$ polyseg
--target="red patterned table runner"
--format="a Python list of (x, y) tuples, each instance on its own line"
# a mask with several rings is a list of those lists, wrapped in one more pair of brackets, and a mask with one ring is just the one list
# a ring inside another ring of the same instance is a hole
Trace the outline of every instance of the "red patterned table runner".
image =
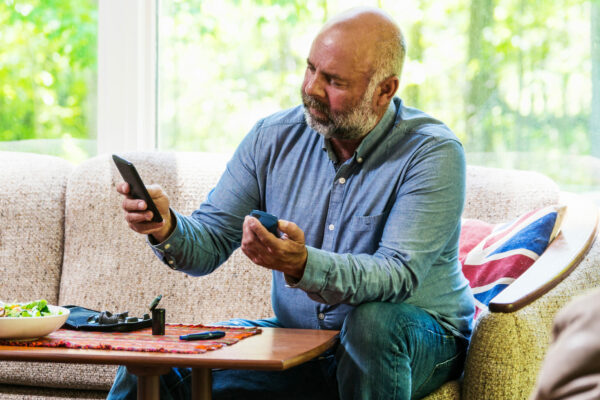
[[(198, 325), (167, 324), (165, 328), (165, 335), (151, 335), (152, 328), (147, 328), (132, 332), (101, 332), (79, 331), (61, 329), (39, 339), (30, 341), (14, 340), (0, 340), (0, 344), (36, 347), (61, 347), (85, 349), (102, 349), (147, 352), (159, 352), (197, 354), (235, 344), (240, 340), (261, 332), (261, 328), (227, 327), (221, 327)], [(226, 332), (226, 336), (218, 339), (189, 341), (180, 340), (178, 336), (208, 330), (221, 330)]]

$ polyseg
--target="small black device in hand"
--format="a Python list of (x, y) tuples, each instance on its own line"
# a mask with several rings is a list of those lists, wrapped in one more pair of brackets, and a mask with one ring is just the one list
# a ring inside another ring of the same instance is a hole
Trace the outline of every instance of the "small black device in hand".
[(129, 184), (130, 190), (130, 195), (134, 198), (143, 200), (147, 204), (147, 209), (153, 213), (152, 222), (162, 222), (163, 219), (147, 190), (134, 165), (129, 161), (114, 154), (112, 156), (116, 166), (124, 180)]
[(250, 216), (257, 218), (266, 229), (270, 232), (277, 237), (279, 237), (278, 228), (278, 219), (276, 216), (263, 211), (257, 210), (253, 210), (250, 214)]

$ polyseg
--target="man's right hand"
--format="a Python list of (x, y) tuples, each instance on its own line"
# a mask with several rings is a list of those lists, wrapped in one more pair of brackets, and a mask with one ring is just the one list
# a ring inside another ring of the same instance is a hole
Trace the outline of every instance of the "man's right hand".
[(147, 205), (143, 200), (135, 199), (129, 195), (129, 186), (125, 181), (116, 186), (118, 192), (125, 196), (122, 203), (122, 207), (125, 213), (125, 219), (131, 229), (141, 234), (145, 234), (152, 235), (156, 241), (161, 242), (165, 240), (171, 233), (173, 229), (173, 224), (172, 217), (169, 206), (169, 198), (159, 185), (150, 185), (146, 187), (159, 212), (163, 218), (163, 222), (151, 222), (152, 216), (152, 212), (147, 209)]

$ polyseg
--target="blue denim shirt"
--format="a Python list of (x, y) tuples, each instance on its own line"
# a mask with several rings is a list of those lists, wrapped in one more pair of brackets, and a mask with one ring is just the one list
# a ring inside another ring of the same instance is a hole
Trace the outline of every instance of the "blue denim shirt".
[(281, 272), (273, 271), (272, 304), (276, 316), (283, 325), (291, 328), (340, 329), (346, 315), (354, 306), (367, 302), (405, 302), (423, 308), (457, 336), (470, 337), (474, 307), (471, 293), (458, 261), (458, 243), (465, 188), (465, 160), (461, 144), (445, 125), (418, 110), (404, 106), (399, 98), (394, 98), (383, 118), (361, 143), (352, 157), (343, 163), (339, 162), (328, 141), (306, 124), (302, 106), (280, 112), (259, 121), (241, 143), (216, 186), (197, 210), (189, 217), (176, 213), (176, 230), (163, 242), (153, 246), (158, 256), (172, 268), (194, 275), (206, 275), (221, 265), (240, 244), (244, 217), (254, 209), (260, 209), (297, 224), (305, 233), (308, 257), (303, 278), (296, 282), (287, 281)]

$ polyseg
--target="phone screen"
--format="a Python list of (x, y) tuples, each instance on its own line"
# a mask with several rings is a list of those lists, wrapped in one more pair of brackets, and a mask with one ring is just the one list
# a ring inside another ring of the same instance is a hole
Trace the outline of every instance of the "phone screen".
[(124, 180), (129, 184), (130, 190), (130, 195), (134, 198), (143, 200), (146, 202), (148, 210), (152, 211), (153, 215), (152, 222), (162, 222), (163, 220), (161, 215), (149, 194), (134, 165), (129, 161), (113, 154), (112, 158), (116, 165), (116, 166)]

